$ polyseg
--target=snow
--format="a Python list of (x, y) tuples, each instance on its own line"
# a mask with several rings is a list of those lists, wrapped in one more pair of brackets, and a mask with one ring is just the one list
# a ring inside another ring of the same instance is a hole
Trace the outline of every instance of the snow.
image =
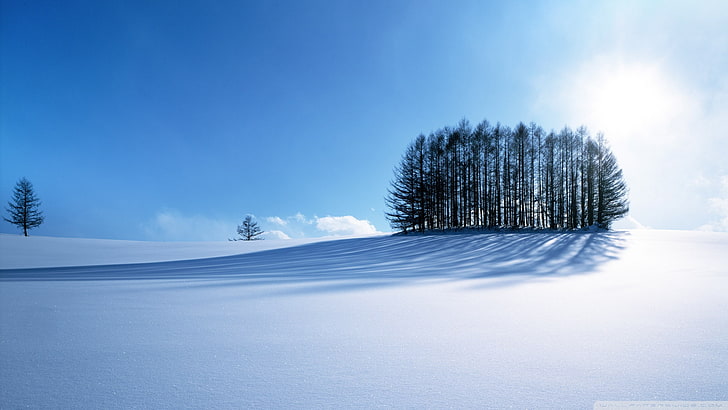
[[(322, 407), (591, 408), (597, 400), (728, 400), (728, 233), (636, 230), (605, 233), (515, 233), (376, 237), (318, 242), (215, 258), (138, 264), (0, 270), (0, 407), (109, 408), (150, 407), (160, 408)], [(98, 256), (83, 253), (106, 245), (91, 240), (86, 247), (69, 246), (63, 259), (75, 263)], [(38, 260), (51, 261), (54, 251), (45, 245), (33, 248)], [(116, 257), (107, 246), (106, 260), (120, 261), (134, 252), (121, 249)], [(135, 255), (141, 255), (145, 244), (135, 244)], [(2, 239), (3, 255), (10, 240)]]
[(0, 234), (0, 269), (72, 266), (107, 265), (185, 260), (226, 256), (294, 246), (332, 239), (324, 237), (320, 238), (277, 239), (248, 241), (204, 242), (155, 242), (47, 237), (35, 236), (23, 237), (19, 235)]

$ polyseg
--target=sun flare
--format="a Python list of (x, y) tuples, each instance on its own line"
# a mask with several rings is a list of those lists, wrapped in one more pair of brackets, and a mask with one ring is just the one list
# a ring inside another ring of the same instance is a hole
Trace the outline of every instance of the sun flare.
[(589, 107), (590, 115), (598, 126), (602, 129), (622, 134), (642, 131), (657, 123), (666, 121), (673, 115), (679, 102), (663, 75), (657, 69), (643, 66), (631, 66), (603, 72), (601, 76), (594, 79)]

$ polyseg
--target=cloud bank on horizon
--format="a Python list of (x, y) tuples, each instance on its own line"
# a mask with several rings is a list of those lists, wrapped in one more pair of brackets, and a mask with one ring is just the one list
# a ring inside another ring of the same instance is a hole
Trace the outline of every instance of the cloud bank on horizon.
[[(176, 210), (167, 209), (157, 212), (155, 216), (141, 225), (141, 229), (144, 233), (145, 239), (155, 241), (223, 241), (228, 239), (237, 238), (236, 228), (242, 221), (242, 216), (240, 220), (220, 218), (216, 219), (201, 215), (186, 215)], [(370, 221), (349, 215), (341, 216), (307, 217), (299, 212), (293, 215), (283, 218), (276, 216), (257, 218), (253, 215), (254, 219), (264, 231), (262, 238), (270, 240), (284, 240), (294, 238), (325, 236), (354, 236), (371, 235), (381, 233)]]

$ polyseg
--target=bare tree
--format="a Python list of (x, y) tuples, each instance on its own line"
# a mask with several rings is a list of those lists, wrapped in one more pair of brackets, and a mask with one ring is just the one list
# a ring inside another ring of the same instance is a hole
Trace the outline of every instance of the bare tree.
[(16, 184), (13, 194), (13, 199), (8, 204), (6, 211), (10, 214), (10, 218), (3, 218), (4, 220), (13, 224), (23, 229), (24, 236), (28, 237), (28, 231), (42, 224), (44, 220), (42, 213), (39, 209), (40, 203), (34, 192), (32, 183), (25, 178), (21, 178)]
[(622, 170), (618, 167), (616, 158), (609, 148), (602, 134), (598, 134), (597, 139), (598, 150), (597, 159), (597, 209), (596, 224), (601, 228), (609, 229), (613, 221), (622, 217), (628, 213), (629, 209), (629, 202), (627, 197), (628, 189), (626, 183), (623, 178)]
[(472, 129), (464, 118), (455, 128), (445, 127), (434, 132), (428, 137), (420, 135), (409, 145), (395, 173), (386, 201), (391, 211), (386, 214), (393, 228), (404, 232), (475, 227), (499, 228), (578, 229), (594, 225), (608, 229), (613, 221), (628, 213), (627, 187), (615, 158), (601, 134), (594, 141), (585, 126), (575, 130), (565, 127), (559, 132), (546, 132), (537, 125), (520, 123), (513, 129), (498, 123), (492, 128), (486, 120)]
[(251, 215), (247, 215), (244, 219), (241, 225), (237, 226), (237, 231), (241, 238), (235, 240), (243, 240), (248, 241), (262, 239), (257, 237), (264, 232), (253, 219)]

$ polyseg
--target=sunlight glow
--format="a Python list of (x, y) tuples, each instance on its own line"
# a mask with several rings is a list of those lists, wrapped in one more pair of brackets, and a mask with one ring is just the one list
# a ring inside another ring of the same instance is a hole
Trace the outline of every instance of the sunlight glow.
[(591, 119), (590, 123), (613, 135), (633, 135), (640, 132), (642, 139), (652, 134), (652, 138), (659, 137), (654, 133), (644, 133), (649, 129), (662, 126), (681, 111), (681, 99), (678, 92), (669, 83), (657, 68), (641, 65), (623, 66), (616, 69), (601, 70), (591, 79), (585, 109), (586, 117)]

